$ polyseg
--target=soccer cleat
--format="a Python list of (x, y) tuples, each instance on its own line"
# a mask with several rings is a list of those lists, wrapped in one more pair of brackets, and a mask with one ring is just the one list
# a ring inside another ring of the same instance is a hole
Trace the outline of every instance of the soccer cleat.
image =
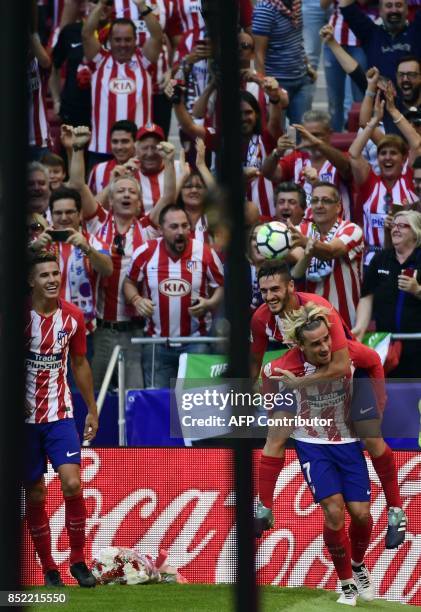
[(80, 587), (96, 587), (96, 580), (93, 574), (88, 568), (84, 562), (78, 562), (70, 566), (70, 573), (77, 581)]
[(342, 593), (338, 599), (337, 598), (337, 603), (342, 604), (353, 606), (355, 607), (357, 602), (358, 595), (358, 591), (356, 585), (352, 583), (347, 584), (342, 586)]
[(273, 528), (274, 524), (274, 517), (271, 509), (265, 507), (259, 500), (257, 507), (255, 518), (254, 521), (255, 537), (261, 538), (263, 531), (268, 530)]
[(60, 574), (58, 570), (48, 570), (44, 575), (44, 585), (48, 587), (63, 587), (64, 585), (61, 578)]
[(375, 587), (373, 583), (369, 572), (364, 563), (360, 564), (362, 565), (356, 567), (354, 566), (352, 567), (353, 573), (354, 578), (356, 582), (358, 593), (362, 600), (367, 601), (371, 601), (376, 598)]
[(385, 549), (392, 549), (396, 548), (404, 542), (407, 524), (407, 518), (405, 512), (401, 508), (391, 507), (388, 512), (388, 526), (385, 541)]

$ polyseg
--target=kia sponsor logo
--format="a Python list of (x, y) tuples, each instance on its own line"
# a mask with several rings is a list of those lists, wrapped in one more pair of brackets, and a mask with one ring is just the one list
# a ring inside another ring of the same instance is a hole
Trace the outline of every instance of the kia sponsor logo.
[(165, 279), (159, 283), (159, 292), (164, 295), (168, 297), (182, 297), (187, 295), (191, 293), (191, 285), (189, 282), (182, 279)]
[(131, 94), (135, 92), (136, 88), (136, 84), (132, 79), (126, 78), (115, 78), (110, 80), (109, 87), (111, 93), (116, 94)]

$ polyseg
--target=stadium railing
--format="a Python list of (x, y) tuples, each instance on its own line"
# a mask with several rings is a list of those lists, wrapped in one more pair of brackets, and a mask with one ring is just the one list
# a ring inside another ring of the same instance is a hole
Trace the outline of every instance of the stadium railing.
[[(124, 350), (120, 345), (116, 345), (110, 358), (101, 388), (99, 392), (97, 400), (98, 416), (100, 415), (112, 377), (117, 365), (118, 368), (118, 417), (119, 445), (122, 446), (126, 443), (125, 420), (125, 406), (126, 400), (125, 377), (125, 359)], [(186, 344), (221, 344), (226, 343), (227, 338), (223, 337), (213, 337), (200, 336), (196, 337), (160, 337), (156, 338), (146, 337), (141, 338), (137, 337), (131, 338), (131, 343), (138, 346), (152, 344), (152, 377), (151, 386), (147, 389), (154, 389), (155, 367), (155, 347), (158, 345), (174, 346)], [(421, 340), (421, 333), (398, 333), (390, 335), (393, 340)], [(89, 446), (89, 442), (85, 441), (83, 446)]]

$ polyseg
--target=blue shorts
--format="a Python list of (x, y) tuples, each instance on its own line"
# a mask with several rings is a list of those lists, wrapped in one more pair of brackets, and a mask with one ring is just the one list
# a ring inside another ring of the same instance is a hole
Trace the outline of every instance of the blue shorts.
[(63, 419), (49, 423), (33, 424), (25, 423), (24, 434), (24, 482), (29, 483), (38, 481), (47, 470), (47, 458), (49, 459), (55, 471), (63, 464), (80, 464), (81, 456), (81, 446), (79, 436), (75, 424), (74, 419)]
[(380, 412), (377, 406), (377, 399), (373, 383), (368, 374), (367, 370), (361, 368), (357, 368), (354, 373), (353, 378), (353, 388), (351, 408), (351, 421), (358, 421), (374, 419), (380, 419)]
[(304, 442), (296, 440), (295, 445), (302, 471), (316, 503), (339, 492), (347, 502), (357, 501), (361, 502), (370, 500), (370, 482), (366, 462), (362, 452), (360, 442), (355, 442), (340, 444), (321, 444)]

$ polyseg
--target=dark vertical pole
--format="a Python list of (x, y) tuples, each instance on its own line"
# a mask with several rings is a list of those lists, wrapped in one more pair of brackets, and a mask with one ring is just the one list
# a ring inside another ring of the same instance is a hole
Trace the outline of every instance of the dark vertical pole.
[(21, 425), (23, 416), (24, 396), (23, 312), (26, 277), (25, 255), (26, 251), (25, 233), (27, 129), (27, 82), (26, 73), (30, 2), (7, 2), (0, 2), (0, 46), (2, 91), (0, 97), (0, 254), (0, 332), (1, 336), (0, 369), (0, 548), (0, 590), (11, 590), (19, 588), (20, 522), (19, 490), (20, 474), (20, 458), (23, 448)]
[[(249, 270), (245, 255), (246, 245), (244, 226), (244, 198), (243, 175), (241, 159), (240, 88), (237, 33), (238, 27), (238, 3), (234, 0), (202, 0), (220, 79), (218, 90), (220, 106), (219, 124), (221, 139), (218, 169), (218, 178), (226, 194), (227, 208), (224, 212), (231, 230), (231, 237), (226, 260), (225, 287), (225, 312), (230, 325), (229, 362), (229, 377), (246, 380), (240, 389), (246, 390), (249, 373), (249, 317), (250, 289)], [(234, 445), (236, 498), (237, 544), (237, 585), (236, 610), (254, 612), (257, 608), (254, 563), (252, 468), (251, 446), (248, 439), (236, 439)]]

